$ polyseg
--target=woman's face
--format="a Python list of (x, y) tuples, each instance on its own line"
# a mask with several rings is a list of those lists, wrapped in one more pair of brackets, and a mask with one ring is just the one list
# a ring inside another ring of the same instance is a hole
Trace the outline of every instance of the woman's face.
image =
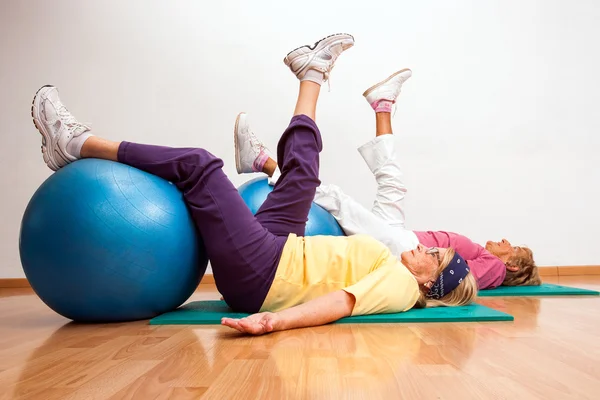
[(406, 251), (401, 254), (401, 261), (414, 276), (419, 284), (419, 285), (423, 285), (431, 281), (435, 281), (437, 278), (437, 273), (440, 263), (440, 259), (444, 256), (446, 249), (427, 248), (419, 243), (416, 249), (410, 251)]
[(498, 258), (506, 264), (507, 270), (515, 272), (519, 270), (519, 267), (514, 265), (509, 265), (508, 262), (512, 257), (531, 258), (531, 252), (522, 247), (516, 246), (512, 246), (510, 242), (503, 238), (500, 242), (487, 241), (485, 249)]
[(508, 240), (502, 239), (500, 242), (488, 241), (485, 246), (486, 250), (506, 263), (506, 260), (514, 255), (515, 249)]

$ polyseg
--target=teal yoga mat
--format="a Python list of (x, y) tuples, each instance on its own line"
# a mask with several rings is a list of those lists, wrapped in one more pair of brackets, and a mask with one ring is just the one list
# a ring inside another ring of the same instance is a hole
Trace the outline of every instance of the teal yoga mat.
[[(403, 313), (370, 315), (349, 317), (338, 320), (336, 323), (397, 323), (420, 322), (463, 322), (486, 321), (514, 321), (513, 316), (478, 304), (473, 304), (468, 306), (456, 307), (442, 307), (419, 309), (413, 309)], [(158, 316), (150, 320), (151, 325), (187, 324), (210, 325), (220, 324), (221, 317), (240, 318), (247, 316), (247, 314), (233, 312), (224, 301), (196, 301), (184, 305), (176, 310)]]
[(483, 297), (517, 296), (558, 296), (581, 295), (599, 295), (600, 293), (597, 291), (551, 284), (543, 284), (539, 286), (501, 286), (497, 288), (479, 291), (478, 296)]

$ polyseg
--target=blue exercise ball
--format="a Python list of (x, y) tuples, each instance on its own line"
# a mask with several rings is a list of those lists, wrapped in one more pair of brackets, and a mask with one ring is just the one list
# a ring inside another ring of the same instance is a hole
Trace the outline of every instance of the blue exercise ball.
[(19, 245), (21, 261), (26, 276), (36, 294), (54, 311), (74, 321), (89, 322), (111, 322), (147, 319), (174, 309), (187, 300), (197, 287), (206, 270), (208, 262), (204, 246), (192, 220), (182, 195), (176, 186), (156, 176), (117, 162), (94, 159), (84, 159), (68, 165), (50, 176), (33, 195), (22, 218)]
[[(345, 236), (344, 232), (336, 220), (330, 213), (320, 206), (313, 202), (310, 209), (306, 226), (305, 236), (329, 235), (330, 236)], [(268, 194), (272, 192), (274, 187), (268, 184), (268, 178), (262, 177), (258, 177), (243, 184), (237, 189), (246, 204), (250, 209), (253, 214), (256, 214), (266, 199)]]

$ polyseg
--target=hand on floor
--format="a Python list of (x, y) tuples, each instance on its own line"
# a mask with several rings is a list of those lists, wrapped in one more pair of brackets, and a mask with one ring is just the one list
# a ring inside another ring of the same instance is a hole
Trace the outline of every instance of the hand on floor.
[(237, 330), (243, 333), (246, 333), (254, 335), (260, 335), (278, 330), (277, 326), (280, 321), (280, 318), (278, 314), (269, 312), (264, 312), (262, 313), (257, 313), (241, 319), (223, 318), (222, 317), (221, 324)]

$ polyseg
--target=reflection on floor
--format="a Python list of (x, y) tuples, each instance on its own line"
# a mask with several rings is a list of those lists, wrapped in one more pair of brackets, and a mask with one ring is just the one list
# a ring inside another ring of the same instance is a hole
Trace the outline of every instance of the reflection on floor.
[[(149, 326), (146, 321), (107, 325), (80, 325), (72, 323), (51, 311), (28, 289), (0, 289), (0, 399), (199, 399), (344, 399), (348, 398), (383, 399), (449, 399), (488, 398), (531, 399), (598, 398), (600, 378), (598, 334), (600, 330), (600, 297), (481, 298), (480, 303), (515, 315), (515, 322), (422, 324), (334, 325), (276, 333), (262, 337), (243, 337), (223, 327)], [(546, 282), (600, 290), (600, 276), (547, 278)], [(217, 299), (219, 295), (212, 285), (204, 285), (190, 300)]]

